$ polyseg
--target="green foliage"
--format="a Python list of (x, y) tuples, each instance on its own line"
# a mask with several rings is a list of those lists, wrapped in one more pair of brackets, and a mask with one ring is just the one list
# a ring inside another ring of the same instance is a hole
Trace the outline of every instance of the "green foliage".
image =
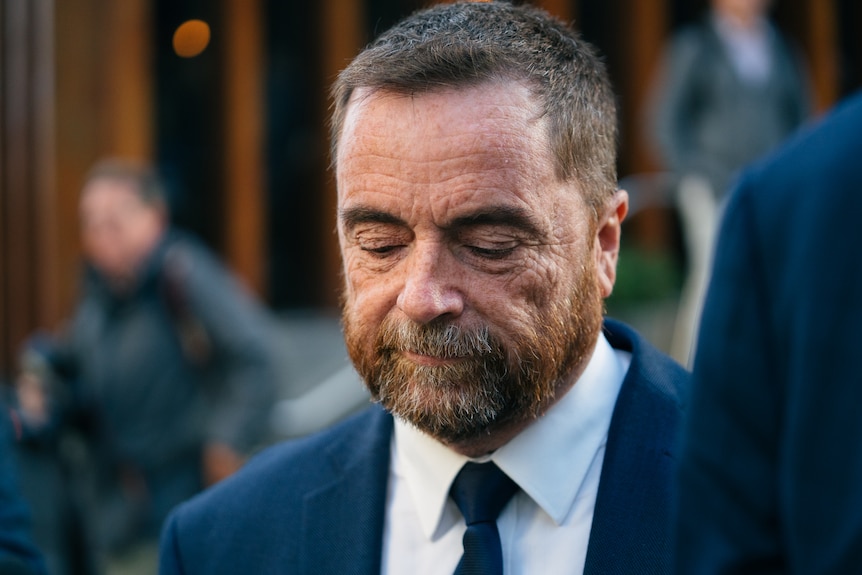
[(660, 251), (649, 251), (635, 247), (623, 247), (620, 252), (616, 281), (613, 293), (606, 301), (609, 310), (645, 305), (655, 302), (677, 297), (683, 282), (683, 270), (680, 262), (672, 253)]

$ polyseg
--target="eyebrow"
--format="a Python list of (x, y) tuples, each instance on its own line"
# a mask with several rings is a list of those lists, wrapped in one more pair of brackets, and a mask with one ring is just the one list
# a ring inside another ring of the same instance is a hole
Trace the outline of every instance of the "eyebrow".
[(394, 225), (405, 226), (406, 222), (395, 216), (390, 213), (363, 206), (356, 207), (340, 210), (339, 217), (346, 227), (347, 231), (350, 231), (358, 225), (365, 223), (369, 223), (390, 224)]
[[(532, 216), (523, 208), (512, 206), (493, 206), (459, 216), (444, 226), (447, 231), (480, 226), (505, 226), (523, 231), (532, 236), (539, 236), (541, 228)], [(359, 206), (340, 210), (339, 216), (347, 231), (351, 231), (358, 225), (368, 223), (388, 224), (402, 226), (407, 226), (406, 222), (390, 213), (365, 206)]]
[(522, 208), (513, 206), (495, 206), (454, 218), (446, 227), (452, 229), (480, 226), (505, 226), (523, 231), (533, 236), (541, 236), (541, 227), (528, 211)]

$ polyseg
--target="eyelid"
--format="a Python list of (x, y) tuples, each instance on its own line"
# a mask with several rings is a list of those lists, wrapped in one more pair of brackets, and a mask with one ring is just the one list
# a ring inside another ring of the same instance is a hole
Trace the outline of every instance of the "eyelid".
[(477, 256), (487, 259), (502, 259), (512, 254), (519, 246), (518, 244), (500, 248), (489, 248), (477, 246), (467, 246), (470, 251)]
[(398, 249), (405, 247), (404, 244), (385, 244), (387, 245), (375, 246), (359, 246), (362, 251), (374, 254), (381, 255), (390, 253)]
[(353, 244), (364, 253), (374, 258), (384, 259), (390, 257), (406, 246), (410, 239), (409, 233), (400, 226), (396, 224), (385, 222), (362, 222), (353, 227), (348, 233)]

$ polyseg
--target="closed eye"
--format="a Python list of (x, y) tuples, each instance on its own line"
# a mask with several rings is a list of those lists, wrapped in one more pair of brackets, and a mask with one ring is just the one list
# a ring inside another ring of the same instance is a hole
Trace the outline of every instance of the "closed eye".
[(480, 257), (487, 259), (502, 259), (512, 254), (517, 246), (497, 247), (493, 248), (476, 246), (467, 246), (472, 253)]
[(362, 251), (372, 254), (372, 255), (382, 257), (390, 254), (401, 248), (406, 247), (403, 245), (383, 245), (385, 246), (371, 247), (361, 247)]

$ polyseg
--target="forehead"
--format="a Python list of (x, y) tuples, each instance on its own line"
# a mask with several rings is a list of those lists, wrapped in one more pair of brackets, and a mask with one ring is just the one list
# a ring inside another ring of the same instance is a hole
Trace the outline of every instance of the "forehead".
[(466, 88), (444, 89), (415, 95), (378, 91), (359, 90), (353, 95), (347, 109), (336, 164), (339, 205), (385, 198), (395, 201), (423, 202), (438, 206), (452, 202), (500, 200), (507, 195), (523, 200), (531, 193), (556, 179), (546, 121), (541, 115), (537, 102), (525, 85), (517, 82), (490, 82)]
[(112, 178), (97, 178), (86, 183), (81, 193), (80, 202), (81, 211), (85, 213), (97, 211), (113, 211), (129, 207), (147, 206), (140, 196), (134, 183), (125, 180)]

